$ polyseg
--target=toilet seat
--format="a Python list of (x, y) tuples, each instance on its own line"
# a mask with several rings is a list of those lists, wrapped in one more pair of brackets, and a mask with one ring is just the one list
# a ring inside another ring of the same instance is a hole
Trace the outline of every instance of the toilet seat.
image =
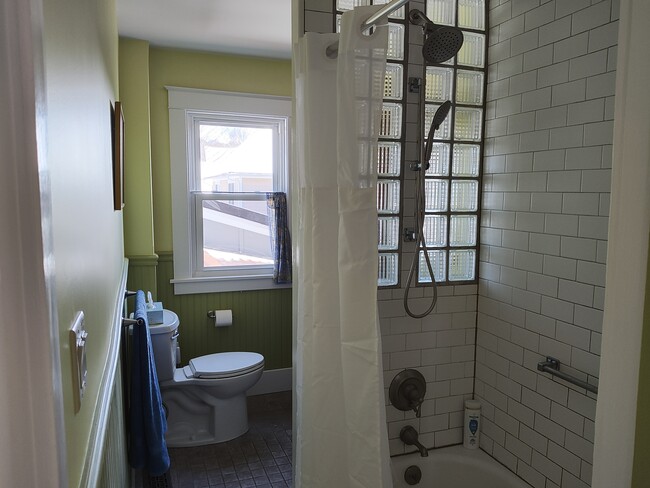
[(220, 379), (243, 375), (264, 367), (264, 357), (258, 353), (246, 352), (227, 352), (206, 355), (191, 359), (187, 368), (188, 377), (204, 379)]

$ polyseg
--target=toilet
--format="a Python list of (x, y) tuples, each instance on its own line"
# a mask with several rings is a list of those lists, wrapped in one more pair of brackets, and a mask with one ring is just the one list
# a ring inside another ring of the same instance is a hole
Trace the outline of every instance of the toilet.
[(163, 324), (150, 326), (153, 351), (163, 404), (166, 411), (168, 428), (165, 441), (169, 447), (189, 447), (224, 442), (240, 436), (248, 430), (246, 392), (260, 380), (264, 368), (264, 357), (260, 354), (252, 352), (228, 352), (205, 355), (190, 360), (188, 366), (180, 368), (176, 367), (180, 354), (178, 339), (179, 318), (173, 311), (163, 309)]

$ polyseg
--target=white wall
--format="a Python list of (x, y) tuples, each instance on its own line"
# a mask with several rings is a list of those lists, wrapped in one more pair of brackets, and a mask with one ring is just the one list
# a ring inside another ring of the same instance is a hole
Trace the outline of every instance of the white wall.
[[(82, 0), (45, 0), (44, 5), (44, 53), (47, 88), (47, 156), (52, 197), (53, 260), (61, 353), (62, 391), (64, 404), (69, 482), (71, 487), (79, 486), (100, 396), (100, 388), (113, 329), (113, 314), (120, 283), (123, 261), (122, 212), (113, 210), (113, 172), (111, 132), (111, 104), (118, 100), (117, 60), (118, 44), (115, 4), (113, 0), (90, 2)], [(79, 413), (74, 411), (71, 352), (68, 344), (68, 330), (75, 313), (80, 310), (85, 312), (85, 327), (88, 332), (87, 349), (88, 385)]]
[(597, 385), (603, 312), (612, 152), (618, 4), (610, 0), (530, 2), (494, 0), (490, 2), (490, 38), (486, 157), (484, 166), (482, 235), (478, 316), (476, 392), (484, 404), (482, 447), (535, 487), (585, 487), (591, 484), (596, 396), (536, 370), (536, 364), (548, 354), (561, 360), (563, 370)]
[[(0, 405), (0, 468), (3, 486), (79, 486), (97, 407), (99, 385), (105, 366), (123, 260), (121, 212), (113, 211), (110, 103), (117, 98), (117, 31), (114, 1), (11, 1), (0, 4), (0, 62), (4, 69), (0, 78), (0, 105), (3, 115), (0, 145), (4, 176), (1, 180), (0, 245), (0, 303), (3, 337), (0, 363), (4, 372)], [(67, 333), (76, 312), (85, 311), (88, 336), (88, 387), (79, 413), (73, 408), (72, 365)]]

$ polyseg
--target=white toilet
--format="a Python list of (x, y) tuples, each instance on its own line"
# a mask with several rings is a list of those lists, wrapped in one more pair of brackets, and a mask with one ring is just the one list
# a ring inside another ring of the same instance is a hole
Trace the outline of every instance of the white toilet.
[(188, 366), (181, 368), (176, 367), (180, 351), (178, 344), (179, 317), (172, 311), (163, 310), (163, 324), (150, 326), (153, 350), (162, 397), (167, 414), (168, 431), (166, 435), (166, 442), (169, 447), (188, 447), (223, 442), (240, 436), (248, 430), (246, 391), (256, 384), (262, 375), (264, 367), (264, 358), (261, 354), (249, 352), (232, 352), (212, 354), (191, 359)]

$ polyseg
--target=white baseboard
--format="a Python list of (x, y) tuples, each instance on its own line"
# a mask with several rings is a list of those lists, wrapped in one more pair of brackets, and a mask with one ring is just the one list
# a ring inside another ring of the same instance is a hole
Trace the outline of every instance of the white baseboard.
[(284, 369), (265, 370), (259, 382), (247, 392), (247, 396), (251, 396), (292, 390), (292, 368), (282, 368)]

